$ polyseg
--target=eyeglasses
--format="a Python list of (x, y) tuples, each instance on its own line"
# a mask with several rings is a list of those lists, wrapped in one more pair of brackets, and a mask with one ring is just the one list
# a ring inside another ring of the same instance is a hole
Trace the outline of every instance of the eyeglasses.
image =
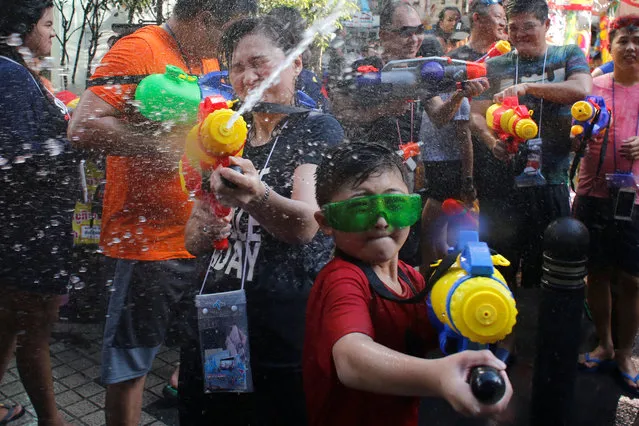
[(515, 25), (508, 25), (508, 33), (512, 35), (512, 34), (521, 32), (524, 33), (531, 33), (537, 29), (540, 25), (539, 23), (529, 22), (528, 22), (519, 27)]
[(421, 195), (417, 194), (382, 194), (376, 195), (364, 196), (342, 201), (327, 204), (321, 207), (328, 224), (334, 229), (343, 232), (362, 232), (372, 229), (380, 217), (384, 218), (391, 227), (396, 229), (409, 227), (416, 223), (421, 215), (422, 207)]
[(402, 37), (407, 38), (414, 35), (418, 36), (424, 33), (425, 29), (424, 24), (417, 26), (405, 26), (398, 28), (389, 29), (390, 32), (398, 34)]

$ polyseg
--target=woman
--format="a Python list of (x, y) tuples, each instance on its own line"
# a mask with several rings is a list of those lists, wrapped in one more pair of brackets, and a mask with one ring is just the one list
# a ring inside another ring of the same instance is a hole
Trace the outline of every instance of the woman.
[[(34, 69), (37, 58), (50, 55), (53, 37), (53, 3), (49, 0), (2, 0), (0, 4), (3, 13), (0, 20), (0, 157), (2, 185), (0, 191), (0, 285), (2, 292), (0, 304), (0, 379), (15, 351), (19, 374), (37, 414), (39, 425), (64, 425), (55, 403), (48, 342), (57, 317), (62, 293), (66, 293), (70, 276), (71, 220), (75, 197), (77, 165), (66, 141), (67, 111), (45, 87)], [(0, 421), (12, 421), (24, 412), (19, 406), (11, 410), (0, 406)]]
[[(242, 168), (242, 174), (227, 168), (216, 169), (211, 175), (211, 189), (221, 204), (236, 208), (231, 216), (219, 219), (212, 214), (208, 205), (197, 202), (186, 230), (186, 247), (193, 254), (210, 253), (212, 241), (228, 236), (230, 249), (205, 256), (202, 276), (209, 270), (204, 292), (210, 293), (240, 289), (243, 281), (247, 296), (250, 355), (255, 392), (248, 394), (227, 393), (210, 396), (203, 395), (202, 368), (199, 344), (196, 340), (182, 350), (180, 378), (181, 424), (268, 425), (305, 425), (304, 397), (301, 380), (301, 360), (306, 302), (315, 275), (331, 255), (331, 244), (326, 237), (317, 235), (318, 227), (313, 215), (316, 210), (314, 172), (324, 150), (342, 141), (343, 132), (336, 120), (330, 116), (293, 107), (296, 102), (295, 82), (303, 62), (299, 56), (280, 75), (276, 83), (264, 92), (261, 106), (247, 116), (250, 128), (242, 158), (233, 158), (232, 163)], [(235, 22), (225, 31), (222, 42), (228, 65), (231, 84), (242, 101), (284, 61), (286, 54), (292, 50), (298, 37), (286, 23), (268, 16), (257, 19), (249, 18)], [(234, 189), (223, 183), (223, 178), (234, 184)]]
[[(636, 204), (637, 178), (639, 174), (639, 106), (639, 16), (625, 16), (612, 22), (610, 34), (611, 50), (614, 63), (614, 73), (594, 78), (593, 95), (603, 96), (612, 114), (612, 121), (607, 137), (590, 142), (580, 170), (578, 191), (574, 209), (575, 216), (587, 226), (590, 232), (590, 249), (588, 271), (588, 299), (600, 344), (593, 351), (580, 355), (579, 366), (592, 372), (615, 361), (617, 374), (624, 389), (634, 396), (639, 396), (637, 369), (631, 359), (634, 338), (639, 327), (639, 209)], [(617, 348), (615, 349), (611, 332), (612, 302), (610, 287), (612, 281), (616, 282), (619, 290), (614, 307), (617, 327)], [(600, 152), (605, 144), (605, 153)]]

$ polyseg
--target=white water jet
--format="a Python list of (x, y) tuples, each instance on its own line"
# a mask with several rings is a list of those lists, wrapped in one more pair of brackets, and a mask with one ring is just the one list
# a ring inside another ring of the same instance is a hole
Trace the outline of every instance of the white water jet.
[(324, 18), (319, 20), (306, 30), (303, 35), (303, 39), (286, 57), (280, 66), (274, 70), (272, 74), (266, 79), (254, 90), (246, 97), (240, 109), (232, 115), (227, 124), (227, 128), (230, 129), (238, 118), (243, 114), (253, 108), (261, 99), (264, 93), (269, 87), (275, 83), (282, 71), (292, 64), (295, 59), (305, 52), (307, 48), (313, 41), (317, 34), (325, 34), (332, 33), (335, 29), (335, 24), (343, 12), (344, 0), (338, 0), (332, 12)]

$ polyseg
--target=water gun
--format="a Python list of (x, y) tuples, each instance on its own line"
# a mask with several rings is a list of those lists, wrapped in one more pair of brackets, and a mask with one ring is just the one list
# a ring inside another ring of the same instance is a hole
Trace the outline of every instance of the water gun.
[(575, 102), (571, 108), (571, 114), (573, 118), (571, 130), (571, 136), (579, 139), (582, 143), (606, 131), (610, 125), (611, 115), (610, 111), (606, 106), (604, 98), (600, 96), (587, 96), (585, 100)]
[(504, 99), (502, 104), (495, 103), (488, 108), (486, 112), (486, 121), (489, 128), (493, 130), (502, 141), (506, 143), (507, 151), (511, 154), (517, 153), (519, 148), (519, 144), (528, 140), (536, 137), (538, 132), (538, 125), (531, 119), (532, 111), (529, 111), (525, 105), (520, 105), (517, 97), (510, 97)]
[(511, 51), (511, 47), (510, 43), (506, 40), (500, 40), (493, 43), (485, 55), (475, 61), (475, 62), (480, 63), (485, 63), (489, 59), (495, 57), (500, 56), (507, 53)]
[(486, 76), (486, 68), (484, 64), (451, 59), (447, 57), (428, 57), (403, 60), (390, 61), (380, 70), (370, 65), (358, 67), (355, 79), (355, 88), (366, 102), (370, 102), (370, 95), (375, 98), (386, 97), (413, 99), (417, 96), (426, 95), (431, 96), (462, 89), (466, 81)]
[(197, 122), (200, 105), (208, 96), (221, 96), (228, 100), (234, 99), (233, 89), (228, 82), (228, 71), (214, 72), (205, 75), (201, 79), (194, 75), (189, 75), (177, 66), (167, 65), (165, 74), (152, 74), (141, 80), (136, 89), (135, 99), (139, 112), (148, 119), (162, 122), (171, 121), (177, 124), (192, 124)]
[[(460, 231), (457, 246), (443, 259), (434, 265), (435, 269), (428, 282), (429, 293), (427, 303), (430, 322), (438, 331), (440, 347), (444, 355), (470, 349), (474, 350), (489, 349), (490, 345), (502, 340), (511, 333), (516, 321), (517, 312), (515, 300), (503, 277), (493, 266), (507, 266), (511, 263), (501, 255), (492, 255), (486, 243), (480, 242), (476, 231)], [(477, 398), (484, 403), (496, 403), (503, 395), (504, 389), (498, 387), (480, 396), (473, 390)]]
[[(184, 191), (195, 198), (209, 203), (215, 215), (219, 217), (226, 217), (232, 210), (220, 204), (210, 189), (210, 176), (213, 170), (219, 167), (228, 167), (230, 163), (229, 157), (242, 155), (247, 135), (247, 125), (242, 117), (238, 118), (230, 128), (226, 126), (234, 113), (230, 108), (233, 103), (220, 96), (213, 96), (205, 99), (200, 109), (199, 116), (199, 123), (194, 126), (188, 134), (185, 146), (185, 152), (179, 164), (179, 171), (181, 184)], [(224, 250), (228, 247), (228, 241), (225, 239), (213, 242), (214, 249)], [(232, 186), (229, 181), (227, 185)]]
[(457, 219), (460, 221), (464, 229), (473, 230), (478, 230), (479, 224), (479, 204), (477, 200), (474, 201), (472, 206), (468, 206), (460, 200), (450, 198), (443, 201), (442, 206), (442, 210), (447, 217)]
[(610, 125), (611, 119), (611, 112), (606, 106), (604, 98), (600, 96), (587, 96), (585, 100), (575, 102), (571, 108), (572, 122), (571, 137), (576, 138), (579, 144), (569, 171), (570, 183), (573, 190), (575, 189), (574, 181), (581, 158), (584, 156), (586, 147), (589, 141), (594, 137), (605, 134)]

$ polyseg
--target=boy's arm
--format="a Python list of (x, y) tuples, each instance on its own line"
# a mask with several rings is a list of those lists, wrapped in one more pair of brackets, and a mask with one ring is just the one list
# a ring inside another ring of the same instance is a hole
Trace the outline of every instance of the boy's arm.
[[(512, 394), (512, 389), (505, 373), (505, 365), (488, 351), (467, 351), (443, 358), (432, 360), (418, 358), (403, 354), (376, 343), (371, 337), (361, 333), (351, 333), (342, 337), (333, 345), (332, 354), (338, 377), (341, 383), (348, 387), (373, 393), (404, 396), (432, 396), (444, 398), (460, 413), (474, 416), (501, 412), (505, 409)], [(507, 386), (506, 395), (495, 405), (482, 405), (473, 395), (467, 380), (472, 368), (481, 365), (491, 366), (501, 371)]]
[(461, 105), (464, 98), (466, 97), (470, 98), (479, 95), (489, 88), (489, 84), (486, 78), (473, 79), (466, 82), (466, 87), (462, 90), (456, 90), (445, 102), (440, 96), (436, 96), (424, 101), (424, 108), (435, 126), (440, 127), (450, 122), (453, 118)]
[(487, 127), (485, 116), (486, 111), (493, 101), (488, 100), (474, 100), (471, 103), (471, 127), (473, 130), (473, 134), (481, 140), (493, 154), (497, 158), (503, 161), (508, 161), (508, 155), (505, 144), (497, 138), (491, 130)]

